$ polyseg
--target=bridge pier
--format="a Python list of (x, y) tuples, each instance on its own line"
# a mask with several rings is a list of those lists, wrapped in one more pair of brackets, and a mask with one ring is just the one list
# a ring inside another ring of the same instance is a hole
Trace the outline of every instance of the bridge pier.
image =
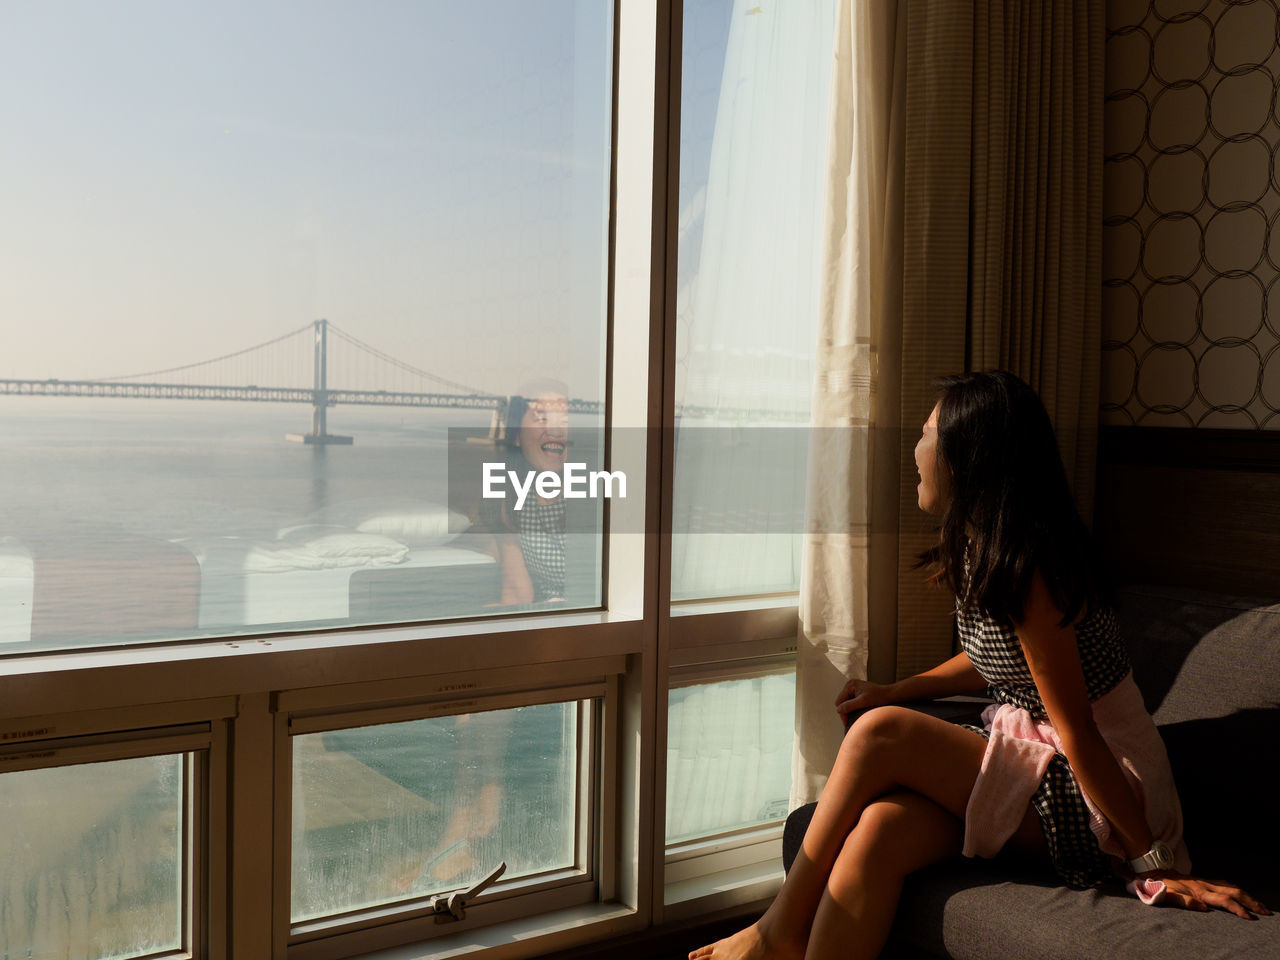
[(288, 433), (285, 437), (286, 441), (312, 445), (352, 445), (354, 441), (352, 436), (331, 434), (326, 433), (322, 434), (310, 433), (306, 434)]
[(501, 399), (495, 406), (492, 413), (489, 435), (489, 439), (496, 442), (505, 440), (506, 423), (510, 397)]
[(490, 427), (487, 436), (467, 436), (465, 442), (475, 444), (485, 444), (491, 446), (497, 446), (505, 441), (505, 431), (509, 398), (499, 398), (492, 411)]

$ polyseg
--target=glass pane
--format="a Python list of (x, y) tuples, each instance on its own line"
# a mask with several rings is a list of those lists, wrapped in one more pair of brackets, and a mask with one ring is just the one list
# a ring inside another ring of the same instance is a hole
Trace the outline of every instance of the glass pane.
[(186, 860), (183, 844), (185, 800), (184, 756), (169, 755), (0, 774), (0, 940), (0, 957), (28, 960), (116, 960), (181, 949)]
[(484, 876), (505, 859), (508, 866), (504, 880), (576, 865), (579, 703), (559, 703), (295, 736), (293, 742), (292, 918), (294, 922), (459, 888)]
[[(691, 599), (793, 590), (798, 586), (805, 463), (804, 427), (808, 420), (816, 330), (828, 91), (834, 27), (835, 1), (759, 4), (752, 0), (687, 0), (684, 7), (677, 316), (677, 412), (672, 599)], [(751, 443), (735, 434), (747, 428)]]
[(673, 689), (669, 695), (667, 770), (666, 839), (668, 843), (786, 818), (789, 803), (794, 720), (795, 674), (728, 681)]
[[(439, 0), (176, 4), (163, 0), (0, 3), (0, 181), (0, 314), (10, 319), (0, 363), (0, 654), (134, 641), (479, 615), (496, 607), (597, 606), (601, 596), (598, 501), (567, 518), (556, 496), (535, 499), (524, 515), (503, 501), (481, 510), (483, 460), (558, 473), (570, 452), (587, 462), (602, 445), (611, 105), (612, 4), (553, 0)], [(558, 410), (549, 423), (531, 408)]]

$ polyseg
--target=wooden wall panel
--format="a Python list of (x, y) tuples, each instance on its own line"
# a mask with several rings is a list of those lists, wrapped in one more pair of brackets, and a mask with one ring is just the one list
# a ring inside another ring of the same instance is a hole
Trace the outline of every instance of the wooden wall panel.
[(1103, 429), (1100, 446), (1095, 531), (1117, 584), (1144, 582), (1187, 586), (1241, 595), (1280, 596), (1280, 437), (1259, 432), (1124, 427)]

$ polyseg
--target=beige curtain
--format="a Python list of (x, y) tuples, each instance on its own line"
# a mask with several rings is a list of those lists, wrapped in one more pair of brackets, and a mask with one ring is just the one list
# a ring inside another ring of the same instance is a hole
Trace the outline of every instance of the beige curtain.
[[(909, 5), (907, 29), (905, 287), (903, 301), (902, 426), (905, 440), (915, 434), (932, 404), (932, 379), (959, 370), (1008, 369), (1036, 387), (1051, 414), (1082, 515), (1092, 517), (1101, 343), (1101, 226), (1104, 0), (933, 0)], [(931, 528), (915, 507), (915, 470), (904, 442), (900, 511), (904, 519), (899, 568), (897, 676), (907, 676), (930, 667), (952, 653), (948, 599), (921, 585), (909, 562), (932, 541)]]
[(951, 597), (924, 584), (914, 559), (937, 539), (933, 520), (917, 510), (913, 449), (939, 376), (969, 369), (1009, 368), (1038, 388), (1055, 423), (1082, 514), (1091, 516), (1100, 356), (1101, 139), (1104, 0), (929, 0), (841, 0), (837, 31), (822, 296), (802, 577), (793, 804), (817, 797), (842, 735), (831, 703), (847, 675), (886, 680), (925, 670), (952, 654)]
[(796, 748), (793, 755), (793, 806), (817, 798), (843, 734), (833, 701), (847, 676), (866, 676), (875, 617), (892, 609), (869, 602), (872, 590), (896, 561), (896, 523), (879, 526), (885, 516), (871, 510), (873, 498), (897, 491), (897, 431), (874, 429), (877, 424), (896, 424), (901, 282), (903, 82), (904, 66), (899, 2), (840, 1), (837, 20), (832, 84), (820, 303), (802, 566), (796, 702)]

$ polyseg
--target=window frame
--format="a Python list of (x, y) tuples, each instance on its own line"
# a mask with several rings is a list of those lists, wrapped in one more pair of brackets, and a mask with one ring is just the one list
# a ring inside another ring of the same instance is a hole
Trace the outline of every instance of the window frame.
[[(683, 919), (739, 905), (746, 898), (770, 896), (781, 882), (782, 833), (785, 817), (768, 822), (722, 830), (665, 843), (663, 907), (667, 920)], [(685, 665), (674, 665), (669, 675), (668, 691), (719, 682), (783, 675), (794, 671), (796, 643), (793, 637), (759, 642), (752, 649), (756, 656), (725, 656), (717, 661), (701, 660)], [(722, 650), (725, 645), (715, 645), (712, 649)]]
[(125, 731), (117, 730), (116, 715), (88, 712), (63, 716), (0, 720), (0, 774), (43, 770), (150, 757), (180, 756), (182, 767), (180, 846), (183, 859), (179, 895), (180, 946), (175, 950), (138, 957), (193, 958), (225, 954), (225, 941), (213, 919), (226, 909), (227, 859), (214, 838), (225, 832), (227, 809), (221, 799), (225, 790), (230, 703), (224, 700), (195, 705), (206, 709), (184, 711), (171, 705), (138, 714), (143, 728)]
[[(718, 910), (748, 910), (777, 890), (777, 877), (747, 879), (726, 890), (667, 903), (669, 865), (700, 859), (705, 873), (758, 863), (778, 827), (756, 828), (702, 841), (670, 859), (665, 841), (666, 707), (674, 671), (718, 668), (795, 653), (798, 618), (795, 594), (671, 603), (671, 518), (674, 460), (676, 317), (682, 0), (614, 0), (605, 391), (607, 463), (631, 480), (628, 500), (606, 503), (602, 609), (284, 633), (264, 633), (183, 642), (0, 657), (0, 732), (44, 725), (95, 734), (183, 722), (208, 722), (210, 745), (202, 789), (208, 798), (194, 836), (204, 836), (206, 885), (191, 923), (194, 958), (321, 960), (398, 946), (397, 956), (417, 957), (457, 948), (495, 946), (505, 958), (549, 953)], [(485, 696), (514, 684), (520, 689), (597, 671), (602, 708), (592, 722), (600, 747), (587, 798), (595, 805), (595, 900), (562, 899), (536, 908), (532, 899), (492, 896), (475, 901), (477, 918), (424, 943), (412, 917), (393, 918), (370, 930), (292, 942), (288, 894), (290, 832), (279, 825), (290, 818), (290, 718), (375, 710), (396, 699), (444, 704), (448, 685), (473, 681)], [(612, 445), (614, 429), (646, 426), (646, 445)]]
[[(289, 919), (287, 955), (292, 960), (305, 960), (332, 955), (334, 949), (357, 955), (396, 944), (403, 937), (422, 943), (537, 912), (548, 912), (596, 902), (600, 824), (615, 813), (599, 802), (602, 717), (615, 710), (616, 685), (608, 681), (624, 666), (620, 657), (588, 664), (573, 664), (558, 668), (559, 681), (553, 684), (547, 670), (541, 683), (512, 684), (513, 677), (474, 675), (445, 685), (476, 684), (461, 701), (454, 690), (435, 698), (406, 703), (395, 696), (407, 687), (401, 681), (381, 685), (386, 703), (351, 706), (362, 702), (363, 693), (343, 695), (341, 691), (301, 691), (300, 698), (281, 693), (276, 723), (277, 781), (292, 780), (293, 736), (547, 703), (578, 702), (576, 758), (575, 865), (512, 880), (501, 879), (467, 906), (465, 920), (439, 924), (431, 911), (431, 895), (294, 923), (291, 917), (291, 869), (276, 870), (274, 914)], [(275, 807), (275, 863), (292, 863), (292, 803), (279, 802)], [(332, 705), (328, 711), (315, 706), (317, 692)]]

